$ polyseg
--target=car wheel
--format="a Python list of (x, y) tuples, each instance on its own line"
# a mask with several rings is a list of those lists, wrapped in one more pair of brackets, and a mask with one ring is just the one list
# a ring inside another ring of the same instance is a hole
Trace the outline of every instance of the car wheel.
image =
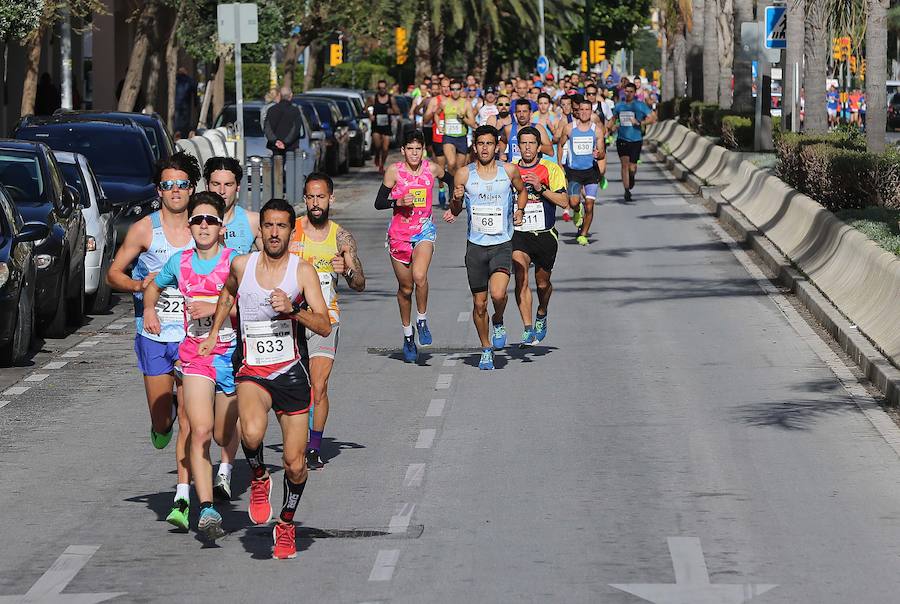
[(106, 259), (101, 268), (100, 281), (96, 292), (86, 297), (87, 308), (90, 314), (98, 314), (102, 313), (108, 308), (111, 294), (111, 289), (106, 280), (109, 268), (110, 259)]
[(17, 314), (13, 336), (7, 346), (0, 349), (0, 365), (18, 365), (24, 362), (28, 355), (32, 339), (34, 322), (34, 306), (29, 297), (27, 289), (22, 290), (17, 307)]
[(68, 301), (67, 297), (68, 285), (66, 275), (62, 275), (60, 287), (58, 293), (56, 308), (51, 317), (42, 326), (42, 331), (44, 335), (50, 338), (62, 338), (66, 336)]
[(71, 326), (76, 327), (82, 325), (85, 315), (85, 293), (84, 289), (85, 275), (85, 270), (83, 264), (75, 280), (76, 285), (75, 290), (67, 301), (68, 307), (68, 322)]

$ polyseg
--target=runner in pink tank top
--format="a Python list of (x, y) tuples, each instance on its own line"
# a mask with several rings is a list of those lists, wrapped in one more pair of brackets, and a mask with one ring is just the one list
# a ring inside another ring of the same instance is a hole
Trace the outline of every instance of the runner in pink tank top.
[(438, 179), (448, 184), (453, 190), (453, 179), (440, 165), (423, 158), (424, 136), (418, 129), (408, 135), (401, 148), (405, 160), (389, 166), (375, 202), (376, 209), (392, 209), (393, 214), (388, 230), (388, 249), (399, 287), (397, 295), (404, 335), (403, 354), (406, 362), (416, 362), (417, 351), (411, 319), (412, 307), (412, 296), (415, 288), (416, 304), (418, 313), (416, 327), (419, 332), (419, 343), (423, 346), (431, 346), (432, 340), (426, 317), (428, 290), (427, 275), (434, 249), (436, 230), (432, 217), (433, 190)]

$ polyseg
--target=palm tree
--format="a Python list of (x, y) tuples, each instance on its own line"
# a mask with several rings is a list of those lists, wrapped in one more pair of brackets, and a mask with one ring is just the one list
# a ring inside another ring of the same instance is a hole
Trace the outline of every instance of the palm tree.
[(805, 37), (806, 44), (804, 48), (806, 61), (804, 76), (806, 99), (805, 131), (813, 134), (826, 132), (827, 128), (825, 97), (825, 87), (827, 62), (830, 46), (828, 25), (830, 12), (829, 2), (819, 1), (812, 1), (806, 6)]
[(794, 96), (794, 72), (795, 64), (799, 66), (799, 85), (803, 87), (803, 52), (805, 32), (805, 0), (789, 0), (787, 6), (787, 21), (785, 61), (783, 74), (784, 90), (782, 116), (782, 124), (785, 130), (791, 129), (794, 116), (792, 114), (792, 100)]
[(866, 69), (865, 73), (867, 113), (866, 118), (866, 139), (868, 152), (881, 153), (885, 150), (886, 111), (887, 101), (886, 97), (887, 49), (887, 11), (889, 7), (889, 0), (868, 0), (868, 16), (866, 32)]
[(752, 112), (754, 107), (751, 92), (751, 59), (742, 49), (740, 34), (740, 23), (754, 21), (753, 12), (754, 0), (734, 0), (734, 56), (733, 67), (734, 89), (732, 108), (737, 111), (748, 114)]
[(703, 103), (714, 104), (718, 102), (719, 74), (720, 76), (717, 14), (718, 4), (717, 0), (706, 0), (704, 8), (703, 51)]
[(704, 77), (704, 36), (705, 0), (691, 0), (686, 2), (682, 13), (687, 33), (686, 39), (687, 49), (686, 63), (688, 91), (686, 95), (697, 100), (703, 99), (704, 91), (703, 85)]
[(734, 57), (734, 15), (733, 0), (718, 0), (717, 30), (719, 69), (719, 106), (724, 109), (730, 109), (732, 105), (732, 77)]

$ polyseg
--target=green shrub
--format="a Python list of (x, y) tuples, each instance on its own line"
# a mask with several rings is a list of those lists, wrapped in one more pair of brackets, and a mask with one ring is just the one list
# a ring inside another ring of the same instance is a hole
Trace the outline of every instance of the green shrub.
[(392, 79), (389, 75), (387, 69), (384, 65), (361, 61), (356, 63), (343, 63), (333, 69), (327, 69), (322, 80), (322, 86), (351, 87), (369, 90), (374, 89), (379, 79), (387, 80), (390, 86)]
[(725, 147), (733, 150), (752, 148), (754, 132), (752, 120), (748, 117), (737, 115), (727, 115), (721, 118), (721, 132), (722, 142)]
[(675, 116), (679, 123), (688, 127), (691, 117), (691, 99), (687, 97), (679, 97), (674, 99)]
[(835, 132), (819, 135), (810, 135), (788, 132), (781, 132), (774, 140), (777, 159), (776, 171), (780, 178), (793, 187), (807, 193), (807, 177), (801, 155), (803, 148), (810, 145), (825, 144), (841, 149), (860, 151), (865, 151), (865, 141), (852, 137), (848, 132)]
[[(270, 89), (269, 64), (259, 63), (242, 63), (243, 100), (262, 100)], [(233, 64), (227, 64), (225, 71), (225, 85), (226, 97), (233, 100), (235, 96), (235, 70)], [(277, 70), (279, 86), (283, 79), (283, 69), (279, 64)]]
[(875, 204), (876, 198), (872, 177), (877, 164), (876, 156), (862, 151), (842, 148), (823, 142), (802, 146), (799, 155), (805, 177), (805, 192), (828, 209), (863, 208)]
[(674, 98), (669, 100), (660, 102), (658, 105), (658, 117), (660, 121), (665, 120), (673, 119), (676, 117), (675, 110), (675, 102)]
[(876, 164), (872, 180), (872, 185), (875, 192), (877, 205), (896, 210), (900, 210), (900, 152), (895, 148), (889, 148), (884, 154), (876, 157)]

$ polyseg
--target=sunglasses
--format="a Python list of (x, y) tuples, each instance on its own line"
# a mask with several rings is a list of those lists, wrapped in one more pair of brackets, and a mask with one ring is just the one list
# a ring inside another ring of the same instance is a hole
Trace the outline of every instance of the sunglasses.
[(512, 105), (509, 103), (497, 103), (497, 106), (500, 107), (509, 107)]
[(190, 217), (189, 222), (189, 226), (199, 226), (205, 223), (210, 226), (222, 226), (222, 220), (218, 216), (205, 214), (198, 214)]
[(459, 91), (462, 89), (459, 87), (450, 87), (451, 91)]
[(161, 181), (159, 184), (159, 189), (163, 191), (169, 191), (176, 187), (179, 189), (184, 190), (191, 188), (191, 184), (189, 180), (183, 179), (179, 179), (175, 180), (171, 180)]

